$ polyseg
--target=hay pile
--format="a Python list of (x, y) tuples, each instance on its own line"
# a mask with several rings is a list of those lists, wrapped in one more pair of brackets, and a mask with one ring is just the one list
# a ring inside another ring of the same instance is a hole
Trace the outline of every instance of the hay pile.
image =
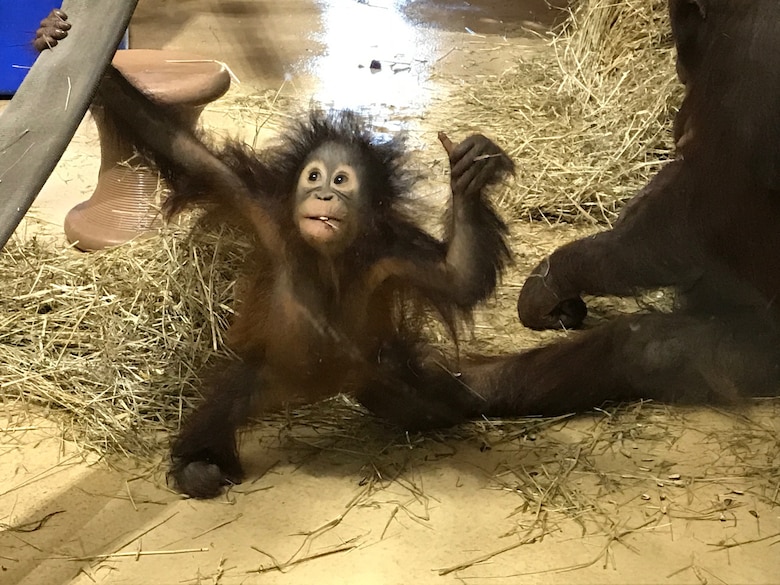
[[(181, 413), (197, 398), (197, 373), (222, 352), (221, 334), (229, 317), (237, 266), (246, 250), (232, 239), (209, 233), (193, 238), (173, 227), (156, 239), (131, 243), (114, 250), (88, 255), (55, 247), (46, 240), (12, 240), (0, 254), (3, 293), (0, 297), (0, 398), (5, 404), (18, 402), (39, 404), (60, 416), (71, 437), (98, 453), (125, 452), (141, 455), (152, 454), (178, 425)], [(519, 214), (565, 218), (587, 217), (608, 221), (620, 204), (668, 155), (668, 124), (671, 109), (672, 49), (666, 34), (664, 0), (643, 0), (615, 3), (593, 0), (582, 3), (564, 36), (555, 39), (553, 56), (519, 64), (512, 72), (478, 86), (463, 83), (469, 111), (459, 113), (461, 124), (496, 136), (518, 162), (521, 196), (505, 194), (504, 206)], [(439, 115), (450, 115), (452, 110), (442, 107)]]
[(464, 129), (488, 133), (507, 149), (519, 168), (516, 183), (504, 190), (500, 205), (509, 214), (520, 217), (610, 224), (620, 207), (672, 156), (671, 120), (683, 94), (674, 71), (674, 49), (669, 27), (666, 0), (584, 0), (579, 2), (561, 34), (552, 41), (554, 51), (529, 58), (497, 77), (451, 80), (453, 98), (440, 109), (452, 117), (440, 121), (448, 127), (461, 122)]
[(233, 237), (229, 247), (223, 246), (218, 234), (200, 234), (194, 238), (172, 228), (160, 237), (132, 243), (103, 253), (86, 254), (70, 249), (59, 249), (46, 239), (11, 240), (0, 255), (3, 293), (0, 297), (0, 396), (6, 404), (21, 400), (45, 407), (62, 421), (70, 436), (86, 447), (101, 453), (118, 451), (150, 455), (198, 394), (193, 387), (200, 369), (222, 351), (221, 337), (231, 310), (211, 299), (230, 299), (242, 248)]

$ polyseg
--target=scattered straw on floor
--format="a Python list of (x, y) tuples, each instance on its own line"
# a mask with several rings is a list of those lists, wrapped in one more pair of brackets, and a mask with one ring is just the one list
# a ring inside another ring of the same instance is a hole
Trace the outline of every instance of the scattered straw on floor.
[[(70, 436), (97, 453), (126, 452), (141, 456), (156, 453), (197, 397), (198, 372), (222, 354), (221, 336), (228, 319), (236, 272), (247, 247), (235, 239), (207, 233), (194, 238), (172, 227), (160, 236), (96, 254), (82, 254), (39, 239), (12, 240), (0, 254), (3, 293), (0, 297), (0, 400), (38, 404), (60, 419)], [(458, 81), (455, 88), (466, 103), (452, 101), (433, 110), (427, 122), (443, 129), (477, 130), (493, 136), (516, 158), (519, 171), (516, 184), (503, 193), (502, 206), (508, 215), (609, 222), (621, 205), (670, 155), (669, 123), (680, 94), (674, 81), (672, 45), (667, 32), (665, 0), (583, 1), (565, 35), (554, 40), (554, 51), (510, 68), (503, 76)], [(525, 420), (478, 422), (440, 436), (416, 437), (376, 431), (382, 427), (348, 399), (341, 398), (278, 416), (276, 429), (301, 448), (358, 457), (365, 461), (366, 501), (387, 482), (402, 483), (414, 496), (420, 512), (397, 506), (395, 512), (424, 523), (426, 497), (407, 472), (417, 459), (448, 457), (444, 440), (467, 439), (489, 450), (511, 443), (514, 463), (495, 467), (494, 488), (518, 494), (520, 514), (532, 513), (531, 524), (517, 526), (520, 539), (546, 529), (550, 511), (578, 520), (586, 531), (613, 515), (623, 502), (592, 496), (617, 493), (623, 487), (655, 483), (659, 491), (650, 496), (663, 515), (662, 489), (689, 488), (695, 482), (730, 481), (777, 505), (779, 447), (770, 427), (732, 418), (733, 432), (708, 436), (723, 442), (717, 457), (678, 481), (663, 457), (637, 456), (638, 450), (680, 436), (687, 424), (662, 407), (644, 404), (602, 415), (572, 434), (564, 421)], [(494, 348), (499, 337), (514, 348), (523, 346), (503, 322), (516, 322), (512, 307), (519, 277), (497, 297), (502, 308), (476, 320), (477, 339), (464, 341), (477, 349)], [(253, 116), (259, 133), (284, 116), (277, 91), (236, 105), (236, 116)], [(600, 460), (603, 453), (623, 449), (636, 469), (630, 474)], [(373, 451), (366, 438), (385, 439)]]
[(22, 398), (68, 416), (62, 421), (82, 443), (100, 452), (119, 450), (143, 454), (153, 447), (155, 432), (169, 429), (197, 394), (192, 386), (200, 368), (223, 350), (220, 336), (231, 309), (219, 303), (230, 298), (240, 248), (236, 243), (228, 250), (216, 235), (194, 238), (173, 230), (157, 238), (141, 241), (96, 254), (85, 254), (69, 249), (61, 249), (44, 239), (11, 240), (0, 255), (3, 291), (0, 297), (0, 395), (7, 401)]

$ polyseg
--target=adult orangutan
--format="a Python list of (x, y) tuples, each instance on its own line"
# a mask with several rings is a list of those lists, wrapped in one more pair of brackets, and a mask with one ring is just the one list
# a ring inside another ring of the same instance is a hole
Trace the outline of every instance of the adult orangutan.
[(679, 79), (685, 84), (685, 97), (675, 121), (676, 160), (664, 167), (652, 181), (630, 201), (611, 230), (564, 245), (537, 266), (524, 285), (517, 304), (520, 321), (532, 328), (579, 327), (587, 311), (581, 295), (629, 295), (644, 289), (675, 286), (681, 302), (672, 314), (622, 315), (606, 325), (572, 335), (570, 339), (514, 358), (490, 375), (499, 386), (510, 385), (513, 390), (490, 399), (490, 412), (552, 413), (594, 406), (601, 401), (646, 398), (703, 402), (778, 393), (780, 378), (780, 339), (778, 331), (780, 279), (780, 3), (775, 0), (669, 0)]

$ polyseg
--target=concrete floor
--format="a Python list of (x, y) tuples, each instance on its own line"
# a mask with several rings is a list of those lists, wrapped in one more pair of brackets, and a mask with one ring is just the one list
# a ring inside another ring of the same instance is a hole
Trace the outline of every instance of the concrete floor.
[[(245, 437), (242, 452), (251, 481), (210, 503), (186, 500), (166, 489), (161, 470), (139, 470), (133, 461), (114, 462), (115, 469), (78, 452), (50, 421), (28, 412), (7, 411), (0, 420), (0, 583), (32, 585), (108, 583), (147, 584), (322, 584), (707, 583), (780, 583), (777, 546), (780, 530), (777, 497), (746, 460), (772, 468), (779, 428), (778, 403), (770, 401), (731, 415), (707, 409), (650, 409), (632, 425), (619, 427), (599, 413), (562, 423), (542, 435), (488, 446), (476, 440), (452, 441), (431, 437), (391, 448), (397, 465), (382, 470), (386, 482), (363, 482), (392, 438), (376, 423), (347, 423), (351, 428), (297, 429), (282, 439), (278, 426), (263, 426)], [(415, 112), (423, 132), (430, 107), (441, 107), (437, 77), (488, 75), (510, 68), (518, 55), (545, 49), (531, 31), (544, 31), (558, 15), (541, 0), (354, 1), (350, 0), (141, 0), (130, 31), (133, 47), (183, 49), (226, 62), (242, 82), (204, 114), (204, 123), (216, 133), (254, 133), (230, 110), (243, 96), (271, 91), (306, 104), (312, 98), (337, 106), (369, 109), (392, 126), (399, 110)], [(99, 150), (94, 125), (86, 119), (32, 211), (58, 238), (65, 211), (90, 194), (95, 185)], [(587, 454), (591, 471), (568, 478), (570, 493), (592, 500), (594, 513), (578, 517), (564, 509), (529, 509), (517, 485), (520, 477), (537, 477), (542, 490), (545, 471), (587, 456), (570, 448), (585, 436), (599, 447)], [(554, 238), (544, 230), (527, 228), (540, 254), (572, 231), (559, 227)], [(12, 531), (6, 528), (38, 520), (57, 512), (35, 532)], [(267, 568), (291, 558), (306, 559), (282, 571)], [(372, 74), (367, 67), (373, 58), (382, 61), (382, 72)], [(745, 439), (737, 445), (723, 438), (738, 433)]]

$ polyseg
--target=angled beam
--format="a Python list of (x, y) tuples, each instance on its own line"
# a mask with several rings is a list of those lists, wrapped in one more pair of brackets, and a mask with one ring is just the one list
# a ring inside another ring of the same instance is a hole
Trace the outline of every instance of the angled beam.
[(138, 0), (113, 0), (97, 4), (92, 0), (65, 0), (62, 6), (72, 25), (67, 41), (59, 44), (52, 50), (46, 50), (38, 58), (6, 109), (0, 116), (0, 249), (4, 246), (28, 210), (64, 152), (89, 106), (98, 84), (107, 65), (111, 60), (133, 13)]

